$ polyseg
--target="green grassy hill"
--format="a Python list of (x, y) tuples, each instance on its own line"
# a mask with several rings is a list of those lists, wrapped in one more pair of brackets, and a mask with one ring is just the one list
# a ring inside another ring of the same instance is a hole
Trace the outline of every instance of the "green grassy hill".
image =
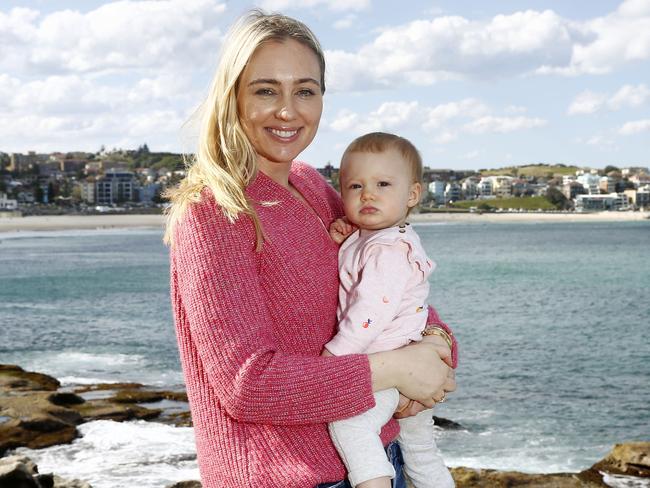
[(468, 209), (471, 207), (478, 207), (486, 205), (492, 208), (498, 208), (507, 209), (511, 208), (516, 209), (522, 209), (532, 211), (539, 209), (546, 210), (555, 210), (556, 208), (546, 197), (540, 196), (534, 197), (517, 197), (483, 200), (468, 200), (456, 202), (452, 205), (457, 208), (463, 208)]
[(575, 175), (576, 171), (580, 169), (576, 166), (537, 164), (532, 165), (507, 167), (488, 170), (483, 170), (480, 172), (482, 176), (494, 176), (501, 175), (521, 177), (523, 176), (544, 177), (552, 177), (558, 175)]

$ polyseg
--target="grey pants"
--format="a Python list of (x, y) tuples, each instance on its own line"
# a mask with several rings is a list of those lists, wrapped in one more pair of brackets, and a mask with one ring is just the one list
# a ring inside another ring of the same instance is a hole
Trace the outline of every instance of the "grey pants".
[[(329, 424), (329, 430), (334, 444), (348, 470), (348, 479), (353, 487), (364, 481), (385, 476), (394, 478), (395, 470), (387, 458), (379, 434), (382, 428), (392, 416), (398, 403), (399, 392), (393, 388), (375, 393), (376, 406), (357, 416)], [(433, 427), (432, 410), (428, 409), (415, 416), (400, 420), (400, 433), (397, 439), (401, 449), (404, 462), (404, 471), (416, 488), (451, 488), (455, 486), (454, 482), (435, 443)]]

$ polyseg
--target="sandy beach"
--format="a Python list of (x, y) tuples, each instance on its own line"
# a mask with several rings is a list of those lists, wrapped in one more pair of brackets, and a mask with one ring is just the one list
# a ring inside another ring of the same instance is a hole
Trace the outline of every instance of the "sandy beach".
[(164, 226), (164, 216), (155, 214), (112, 214), (108, 215), (68, 215), (46, 216), (6, 217), (0, 217), (0, 232), (43, 231), (89, 229), (134, 228), (158, 228), (162, 230)]
[[(164, 216), (152, 214), (112, 214), (110, 215), (72, 215), (50, 216), (0, 217), (0, 232), (41, 231), (84, 229), (139, 228), (155, 228), (164, 229)], [(444, 223), (448, 222), (477, 223), (543, 223), (606, 222), (637, 221), (650, 219), (650, 212), (597, 212), (595, 213), (487, 213), (482, 214), (474, 213), (438, 213), (414, 214), (410, 216), (410, 221), (416, 223)]]
[(438, 222), (488, 223), (566, 223), (589, 222), (609, 222), (638, 221), (650, 219), (650, 212), (605, 212), (581, 213), (557, 213), (551, 212), (511, 213), (507, 212), (501, 213), (434, 213), (414, 214), (409, 216), (409, 220), (415, 223)]

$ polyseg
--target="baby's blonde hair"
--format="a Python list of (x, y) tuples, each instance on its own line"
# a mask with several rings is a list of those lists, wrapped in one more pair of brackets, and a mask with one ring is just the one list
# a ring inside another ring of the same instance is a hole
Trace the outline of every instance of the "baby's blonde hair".
[(267, 14), (259, 10), (253, 10), (233, 25), (222, 46), (220, 60), (212, 81), (208, 97), (197, 112), (202, 116), (197, 153), (185, 158), (187, 174), (177, 187), (168, 189), (164, 195), (172, 203), (167, 210), (167, 220), (164, 241), (170, 245), (174, 245), (174, 229), (190, 204), (200, 202), (202, 190), (208, 187), (225, 216), (233, 223), (241, 213), (250, 217), (255, 227), (258, 251), (263, 243), (263, 229), (252, 202), (245, 196), (245, 189), (256, 176), (258, 169), (256, 152), (245, 133), (239, 118), (237, 102), (237, 90), (240, 77), (250, 59), (258, 48), (265, 42), (293, 39), (310, 48), (317, 56), (321, 70), (321, 92), (325, 93), (325, 60), (321, 46), (312, 31), (302, 22), (280, 14)]
[(412, 183), (422, 183), (423, 173), (423, 165), (421, 156), (415, 146), (408, 139), (390, 133), (380, 132), (373, 132), (361, 136), (355, 139), (346, 149), (342, 157), (342, 162), (351, 153), (357, 152), (366, 153), (379, 153), (384, 152), (390, 149), (395, 149), (404, 159), (409, 165), (412, 176)]

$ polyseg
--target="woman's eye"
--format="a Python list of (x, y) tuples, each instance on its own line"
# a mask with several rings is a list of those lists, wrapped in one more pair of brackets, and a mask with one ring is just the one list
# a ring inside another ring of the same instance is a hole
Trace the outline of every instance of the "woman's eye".
[(302, 89), (298, 91), (298, 95), (302, 97), (309, 97), (314, 95), (314, 91), (310, 89)]
[(260, 88), (254, 93), (257, 95), (265, 96), (269, 96), (273, 95), (273, 90), (272, 90), (269, 88)]

